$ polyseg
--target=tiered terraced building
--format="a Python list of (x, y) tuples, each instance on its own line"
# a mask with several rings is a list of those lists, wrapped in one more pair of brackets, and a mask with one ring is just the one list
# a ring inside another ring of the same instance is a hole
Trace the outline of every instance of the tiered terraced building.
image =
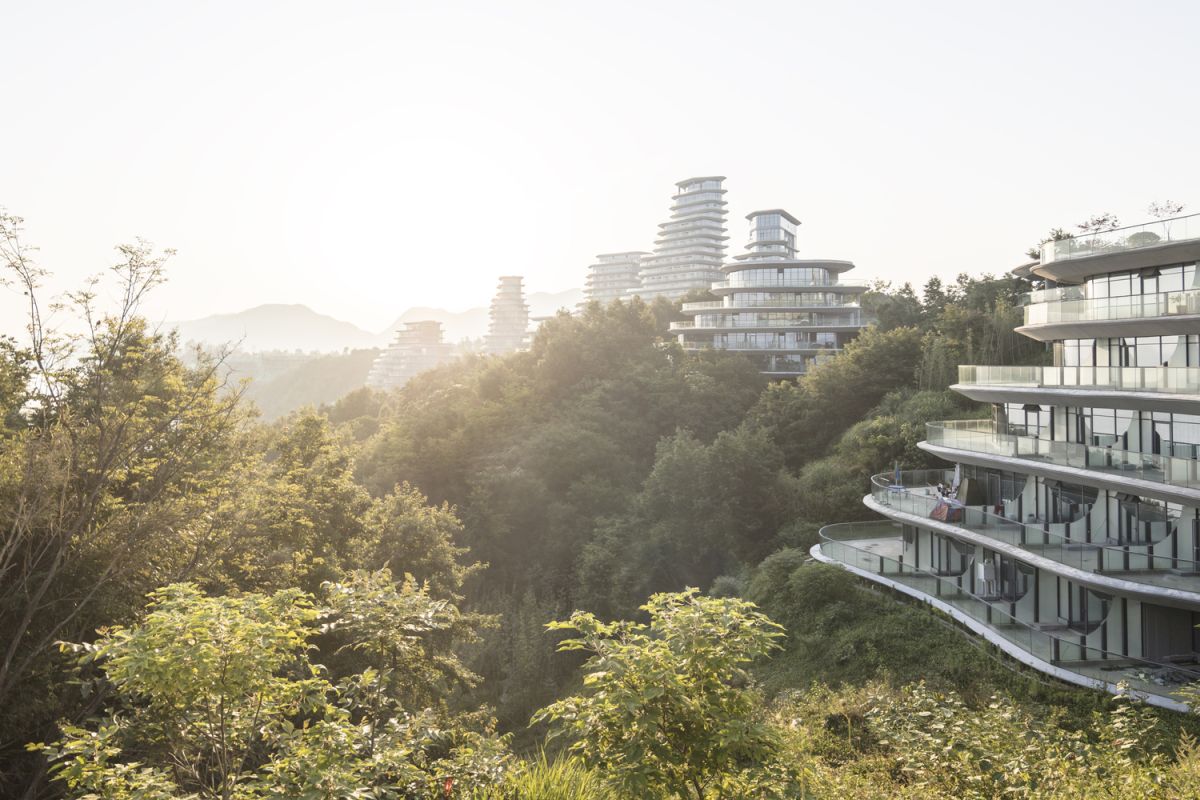
[[(1120, 682), (1155, 705), (1183, 709), (1179, 690), (1200, 677), (1200, 367), (1200, 214), (1045, 243), (1039, 261), (1016, 272), (1045, 280), (1047, 288), (1029, 294), (1020, 333), (1052, 346), (1053, 367), (961, 366), (955, 391), (992, 406), (992, 419), (930, 423), (922, 448), (955, 465), (955, 469), (877, 474), (864, 504), (886, 520), (826, 526), (812, 555), (935, 606), (1024, 663), (1070, 682), (1115, 692)], [(936, 484), (955, 485), (958, 493), (951, 499), (940, 498)]]
[(596, 263), (589, 266), (585, 289), (585, 303), (594, 301), (606, 305), (617, 299), (624, 299), (638, 292), (641, 285), (640, 275), (641, 259), (649, 254), (642, 251), (630, 251), (626, 252), (602, 254), (598, 255)]
[(529, 323), (529, 310), (525, 300), (523, 289), (523, 280), (521, 276), (502, 276), (490, 307), (489, 330), (485, 338), (484, 351), (491, 354), (504, 354), (524, 349), (527, 342)]
[(630, 290), (630, 296), (637, 295), (648, 302), (659, 296), (675, 301), (694, 289), (708, 289), (713, 282), (721, 279), (721, 269), (726, 250), (726, 209), (724, 175), (691, 178), (678, 182), (669, 220), (659, 225), (660, 230), (653, 254), (642, 257), (640, 268), (640, 287)]
[(798, 260), (796, 246), (798, 220), (783, 209), (770, 209), (749, 213), (750, 239), (745, 252), (722, 268), (722, 279), (713, 283), (710, 290), (721, 300), (684, 303), (681, 310), (693, 319), (670, 324), (684, 350), (716, 349), (747, 353), (768, 376), (789, 377), (801, 375), (814, 364), (837, 353), (871, 321), (860, 307), (860, 298), (867, 289), (865, 282), (844, 282), (840, 276), (855, 266), (850, 262), (835, 260)]
[(417, 374), (445, 363), (452, 357), (452, 345), (444, 342), (441, 323), (437, 321), (417, 321), (406, 323), (404, 329), (396, 332), (394, 340), (375, 360), (368, 375), (367, 385), (373, 388), (384, 389), (400, 388)]

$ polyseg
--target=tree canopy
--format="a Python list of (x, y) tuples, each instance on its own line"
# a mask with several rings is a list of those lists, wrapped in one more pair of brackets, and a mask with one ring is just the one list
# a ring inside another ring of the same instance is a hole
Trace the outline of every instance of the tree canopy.
[(7, 796), (520, 798), (719, 797), (1195, 796), (1194, 723), (1052, 683), (997, 657), (923, 610), (887, 600), (806, 556), (821, 524), (858, 517), (870, 474), (892, 467), (933, 465), (917, 446), (927, 421), (979, 413), (950, 390), (959, 362), (1041, 364), (1045, 349), (1011, 334), (1026, 280), (985, 276), (874, 290), (864, 298), (880, 320), (837, 355), (795, 381), (770, 381), (736, 353), (684, 353), (666, 332), (679, 307), (666, 301), (599, 304), (546, 321), (527, 353), (466, 357), (421, 375), (396, 392), (361, 391), (264, 422), (238, 386), (225, 384), (221, 352), (189, 356), (140, 312), (170, 256), (141, 241), (118, 248), (118, 267), (66, 298), (77, 319), (63, 330), (45, 321), (41, 271), (15, 217), (0, 217), (0, 264), (30, 300), (26, 340), (0, 339), (0, 794)]

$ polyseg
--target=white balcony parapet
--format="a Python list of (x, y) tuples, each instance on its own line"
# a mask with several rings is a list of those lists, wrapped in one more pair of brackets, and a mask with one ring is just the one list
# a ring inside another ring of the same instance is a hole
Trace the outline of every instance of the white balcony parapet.
[[(1129, 582), (1145, 585), (1140, 592), (1200, 603), (1200, 562), (1172, 554), (1170, 546), (1181, 520), (1169, 519), (1158, 522), (1154, 541), (1112, 544), (1105, 540), (1090, 541), (1086, 511), (1070, 522), (1050, 522), (1044, 519), (1023, 521), (1016, 518), (1016, 501), (1001, 505), (1002, 513), (997, 513), (985, 506), (950, 503), (955, 520), (947, 520), (946, 524), (1028, 552), (1036, 559), (1047, 559), (1097, 577), (1094, 583), (1115, 591), (1129, 591)], [(872, 477), (872, 496), (877, 510), (884, 512), (892, 510), (930, 520), (936, 508), (947, 501), (940, 500), (935, 488), (937, 483), (951, 484), (953, 472), (949, 470), (916, 470), (901, 472), (899, 484), (894, 473), (883, 473)]]
[(1189, 708), (1180, 693), (1186, 687), (1200, 681), (1200, 671), (1167, 662), (1156, 662), (1095, 647), (1083, 633), (1045, 631), (1009, 614), (1004, 607), (968, 592), (956, 578), (933, 574), (905, 562), (902, 553), (902, 540), (897, 525), (888, 521), (864, 523), (841, 523), (824, 527), (819, 531), (820, 542), (809, 551), (817, 560), (842, 567), (866, 579), (893, 588), (947, 613), (1021, 662), (1053, 676), (1078, 685), (1119, 693), (1123, 685), (1151, 704), (1180, 711)]
[(1049, 440), (1007, 431), (999, 431), (991, 420), (960, 420), (927, 423), (927, 442), (935, 446), (1002, 457), (1019, 459), (1092, 472), (1118, 479), (1144, 481), (1148, 484), (1160, 484), (1166, 487), (1200, 490), (1200, 460), (1122, 450), (1111, 447), (1091, 446), (1079, 443)]

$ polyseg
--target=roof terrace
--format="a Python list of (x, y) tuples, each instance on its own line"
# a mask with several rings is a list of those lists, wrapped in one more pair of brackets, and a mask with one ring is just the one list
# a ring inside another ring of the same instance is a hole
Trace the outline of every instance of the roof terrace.
[(1063, 239), (1044, 242), (1041, 249), (1041, 263), (1046, 264), (1074, 259), (1134, 250), (1176, 242), (1200, 239), (1200, 214), (1192, 214), (1109, 230), (1084, 233)]

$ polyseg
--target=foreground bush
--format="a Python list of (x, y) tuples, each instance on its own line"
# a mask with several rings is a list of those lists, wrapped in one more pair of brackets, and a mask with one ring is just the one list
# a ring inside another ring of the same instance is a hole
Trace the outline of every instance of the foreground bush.
[(775, 649), (782, 630), (747, 602), (729, 598), (705, 598), (690, 589), (682, 593), (654, 595), (642, 609), (649, 617), (649, 624), (625, 621), (605, 623), (588, 613), (577, 612), (566, 622), (551, 623), (550, 628), (577, 631), (578, 637), (563, 641), (559, 650), (588, 652), (591, 656), (584, 666), (584, 693), (558, 701), (537, 713), (535, 721), (550, 721), (554, 733), (571, 737), (571, 749), (589, 765), (602, 770), (626, 798), (747, 798), (790, 797), (800, 787), (780, 757), (779, 733), (769, 722), (748, 667)]
[(686, 592), (656, 595), (643, 607), (649, 622), (603, 622), (582, 611), (551, 628), (576, 631), (559, 649), (587, 651), (582, 690), (537, 714), (571, 740), (570, 756), (517, 760), (504, 737), (495, 736), (483, 710), (452, 714), (446, 700), (477, 679), (458, 661), (450, 645), (476, 622), (408, 578), (398, 583), (385, 571), (355, 573), (314, 597), (294, 589), (211, 598), (187, 583), (156, 591), (140, 624), (109, 629), (92, 645), (66, 646), (78, 654), (81, 686), (109, 707), (86, 725), (64, 724), (58, 742), (34, 747), (49, 756), (57, 783), (71, 797), (99, 800), (253, 800), (273, 798), (428, 800), (692, 800), (1084, 798), (1181, 800), (1200, 797), (1200, 748), (1181, 720), (1126, 699), (1083, 720), (1019, 704), (1003, 694), (977, 704), (919, 683), (899, 688), (877, 683), (858, 689), (814, 688), (765, 703), (748, 672), (754, 661), (774, 651), (781, 629), (747, 602)]
[(979, 708), (966, 704), (955, 694), (940, 694), (919, 683), (897, 690), (877, 684), (861, 690), (837, 692), (823, 688), (781, 699), (774, 711), (774, 722), (785, 737), (785, 750), (804, 777), (805, 797), (874, 800), (888, 798), (984, 800), (988, 798), (1102, 798), (1183, 800), (1200, 796), (1200, 747), (1187, 733), (1181, 736), (1150, 709), (1133, 701), (1123, 701), (1114, 713), (1094, 715), (1087, 726), (1077, 729), (1052, 715), (1036, 714), (1001, 695)]
[[(470, 787), (498, 784), (511, 761), (505, 741), (471, 718), (446, 714), (435, 703), (452, 681), (469, 682), (471, 677), (439, 641), (460, 622), (457, 609), (447, 601), (436, 600), (410, 580), (395, 585), (387, 571), (356, 574), (346, 583), (326, 586), (326, 605), (297, 590), (209, 598), (185, 583), (154, 592), (147, 616), (139, 625), (109, 629), (94, 645), (77, 646), (82, 670), (99, 673), (84, 684), (112, 697), (106, 715), (89, 725), (64, 725), (62, 740), (42, 748), (52, 760), (55, 777), (73, 796), (92, 798), (332, 798), (379, 796), (419, 798), (460, 796)], [(314, 660), (323, 656), (312, 644), (317, 638), (342, 660), (334, 671)], [(431, 705), (412, 705), (417, 697)]]

